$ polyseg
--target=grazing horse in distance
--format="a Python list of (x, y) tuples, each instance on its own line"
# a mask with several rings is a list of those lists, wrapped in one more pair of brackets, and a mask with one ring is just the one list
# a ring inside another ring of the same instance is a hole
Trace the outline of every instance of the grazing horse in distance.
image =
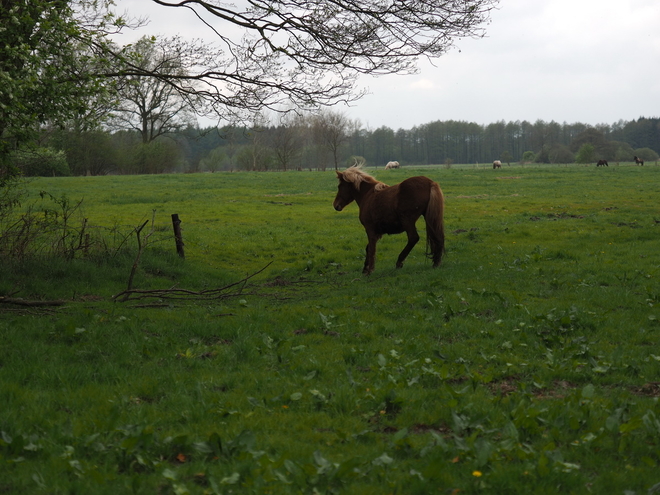
[(389, 186), (377, 180), (357, 167), (351, 167), (342, 172), (336, 172), (339, 182), (337, 194), (333, 204), (336, 211), (341, 211), (354, 200), (358, 204), (360, 221), (364, 227), (368, 238), (363, 274), (368, 275), (374, 271), (377, 241), (385, 234), (407, 233), (408, 242), (397, 258), (396, 267), (401, 268), (405, 259), (420, 238), (415, 225), (420, 216), (424, 216), (426, 227), (426, 255), (433, 260), (433, 268), (439, 265), (443, 254), (445, 241), (443, 216), (444, 212), (444, 196), (438, 184), (427, 177), (419, 176), (409, 178), (394, 186)]
[(644, 161), (636, 156), (634, 156), (634, 160), (637, 165), (641, 165), (642, 166), (644, 165)]
[(399, 169), (400, 167), (400, 165), (398, 161), (391, 161), (387, 163), (385, 167), (385, 170), (394, 169)]
[(502, 164), (500, 160), (495, 160), (493, 163), (493, 169), (501, 168), (502, 166)]
[(602, 159), (598, 161), (596, 166), (609, 166), (607, 160)]

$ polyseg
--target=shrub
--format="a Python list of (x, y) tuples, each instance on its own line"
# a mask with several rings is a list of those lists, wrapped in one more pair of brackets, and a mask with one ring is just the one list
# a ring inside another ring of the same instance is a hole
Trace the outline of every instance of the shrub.
[(537, 163), (550, 163), (550, 157), (549, 155), (550, 151), (549, 147), (544, 145), (536, 156), (534, 161)]
[(10, 159), (14, 166), (20, 170), (24, 176), (70, 176), (71, 174), (64, 151), (57, 151), (50, 148), (27, 148), (16, 150), (11, 154)]
[(549, 154), (549, 158), (551, 163), (558, 163), (562, 164), (573, 163), (575, 160), (575, 156), (570, 150), (567, 146), (561, 145), (556, 145), (551, 148)]
[(206, 171), (215, 172), (220, 170), (229, 168), (229, 161), (227, 156), (225, 152), (222, 147), (217, 147), (210, 152), (206, 157), (200, 160), (200, 166), (201, 170)]
[(653, 150), (649, 148), (639, 148), (634, 151), (634, 155), (638, 156), (642, 160), (651, 162), (652, 161), (656, 161), (659, 159), (659, 155)]
[(48, 145), (65, 152), (68, 164), (72, 175), (104, 175), (117, 169), (121, 147), (116, 145), (109, 133), (99, 130), (78, 132), (66, 130), (57, 130), (47, 141)]
[(614, 160), (618, 162), (623, 162), (632, 161), (633, 157), (636, 153), (628, 143), (616, 142), (616, 149), (614, 157)]
[(575, 158), (575, 163), (585, 164), (590, 163), (596, 160), (596, 150), (594, 146), (589, 143), (584, 143), (580, 148)]
[(524, 151), (521, 161), (524, 162), (535, 162), (536, 158), (536, 154), (534, 152), (530, 151), (526, 151), (525, 153)]

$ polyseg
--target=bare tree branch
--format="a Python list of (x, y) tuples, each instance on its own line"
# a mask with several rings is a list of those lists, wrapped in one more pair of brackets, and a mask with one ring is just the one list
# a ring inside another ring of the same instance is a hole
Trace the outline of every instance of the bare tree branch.
[(244, 294), (243, 291), (247, 282), (270, 266), (273, 262), (270, 262), (264, 267), (240, 280), (220, 288), (210, 289), (199, 291), (175, 288), (166, 289), (144, 290), (129, 288), (113, 296), (112, 299), (124, 302), (130, 299), (146, 299), (153, 298), (173, 300), (211, 300), (224, 299), (230, 297), (235, 297)]
[(450, 50), (457, 38), (484, 36), (490, 13), (500, 0), (246, 0), (235, 6), (216, 0), (152, 0), (156, 5), (191, 11), (216, 38), (215, 46), (206, 46), (198, 42), (190, 43), (184, 51), (183, 73), (172, 74), (157, 67), (145, 68), (128, 62), (122, 70), (125, 75), (146, 75), (168, 83), (182, 95), (204, 97), (210, 111), (226, 119), (241, 118), (266, 109), (285, 112), (295, 109), (309, 110), (342, 102), (349, 103), (360, 99), (366, 92), (357, 88), (358, 76), (363, 75), (402, 74), (416, 72), (419, 57), (435, 58)]
[(7, 304), (16, 305), (26, 307), (44, 307), (61, 306), (67, 303), (66, 301), (60, 300), (27, 300), (20, 298), (16, 298), (10, 297), (0, 296), (0, 303)]

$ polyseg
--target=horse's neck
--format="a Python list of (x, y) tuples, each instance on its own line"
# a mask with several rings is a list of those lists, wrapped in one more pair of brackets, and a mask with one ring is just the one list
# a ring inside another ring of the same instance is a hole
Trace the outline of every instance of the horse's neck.
[(367, 198), (371, 196), (375, 191), (375, 187), (377, 183), (362, 182), (359, 189), (356, 194), (355, 199), (356, 203), (361, 206)]

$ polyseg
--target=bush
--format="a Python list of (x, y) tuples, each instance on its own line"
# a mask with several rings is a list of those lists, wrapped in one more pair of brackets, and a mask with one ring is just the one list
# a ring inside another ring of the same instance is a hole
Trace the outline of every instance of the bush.
[(655, 161), (659, 160), (659, 155), (653, 150), (649, 148), (639, 148), (634, 151), (634, 155), (638, 156), (641, 159), (648, 162)]
[(561, 145), (556, 145), (551, 148), (549, 155), (550, 161), (551, 163), (560, 164), (574, 163), (575, 159), (575, 156), (570, 150), (567, 146)]
[(213, 172), (224, 169), (228, 169), (230, 164), (227, 156), (225, 152), (222, 147), (217, 147), (210, 152), (206, 157), (200, 160), (200, 169), (203, 171), (208, 171)]
[(50, 148), (27, 148), (17, 150), (11, 153), (10, 160), (16, 168), (18, 168), (24, 176), (70, 176), (71, 174), (64, 151), (57, 151)]
[(633, 156), (635, 155), (635, 151), (632, 148), (628, 143), (620, 142), (616, 142), (616, 149), (614, 159), (617, 162), (624, 162), (633, 161)]
[(109, 133), (102, 131), (86, 131), (80, 132), (64, 130), (59, 130), (54, 132), (47, 142), (51, 146), (66, 153), (67, 161), (72, 175), (104, 175), (117, 169), (120, 149), (113, 141), (112, 137)]
[(146, 143), (139, 143), (131, 148), (129, 170), (125, 170), (124, 173), (139, 174), (159, 174), (167, 172), (171, 172), (175, 170), (179, 161), (179, 151), (175, 143), (169, 140), (162, 139)]
[(575, 158), (575, 163), (585, 164), (593, 162), (596, 160), (596, 150), (593, 144), (588, 143), (584, 143), (580, 148)]
[(524, 151), (521, 161), (524, 162), (535, 162), (536, 160), (536, 155), (534, 152), (530, 151), (526, 151), (525, 153)]

